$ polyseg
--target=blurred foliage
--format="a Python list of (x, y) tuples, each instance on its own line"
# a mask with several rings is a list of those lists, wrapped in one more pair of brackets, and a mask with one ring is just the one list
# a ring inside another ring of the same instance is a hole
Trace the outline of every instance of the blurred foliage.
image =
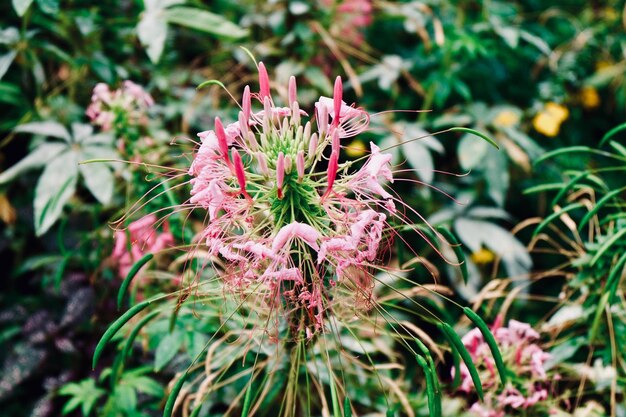
[[(553, 373), (563, 378), (553, 404), (556, 415), (625, 415), (624, 402), (624, 314), (623, 284), (624, 248), (624, 130), (599, 143), (602, 136), (626, 117), (626, 15), (624, 1), (452, 0), (397, 1), (342, 0), (290, 1), (108, 0), (13, 0), (0, 3), (0, 170), (0, 259), (6, 271), (0, 287), (0, 402), (6, 415), (43, 417), (60, 415), (159, 416), (170, 379), (198, 354), (219, 326), (216, 307), (163, 305), (160, 315), (137, 334), (135, 353), (125, 369), (112, 349), (105, 351), (105, 368), (90, 372), (89, 360), (98, 339), (117, 314), (112, 300), (120, 284), (119, 263), (113, 256), (114, 225), (126, 225), (141, 216), (158, 210), (180, 245), (188, 244), (205, 220), (196, 214), (188, 219), (174, 208), (189, 197), (184, 177), (174, 175), (162, 186), (163, 172), (154, 167), (165, 166), (175, 174), (187, 171), (196, 132), (208, 129), (213, 116), (236, 120), (230, 96), (216, 86), (196, 90), (197, 84), (217, 78), (232, 92), (255, 80), (256, 67), (241, 45), (273, 69), (274, 88), (283, 94), (289, 75), (297, 75), (302, 97), (311, 104), (319, 95), (331, 96), (334, 75), (346, 75), (349, 99), (373, 113), (371, 130), (344, 149), (349, 157), (359, 157), (369, 139), (393, 148), (394, 162), (416, 170), (400, 174), (395, 189), (432, 224), (452, 229), (462, 244), (462, 253), (444, 253), (450, 259), (466, 259), (469, 276), (467, 286), (459, 269), (442, 261), (424, 241), (409, 233), (401, 235), (416, 254), (394, 250), (399, 265), (430, 264), (459, 303), (481, 305), (485, 316), (510, 315), (538, 325), (552, 353)], [(119, 89), (125, 79), (144, 86), (155, 101), (139, 125), (122, 119), (107, 131), (84, 115), (97, 82)], [(132, 301), (176, 288), (185, 278), (184, 260), (167, 253), (148, 266), (132, 286)], [(241, 394), (246, 382), (240, 378), (209, 399), (199, 415), (221, 415)], [(387, 373), (409, 391), (407, 400), (419, 415), (426, 413), (424, 385), (409, 368), (403, 373)], [(352, 375), (363, 391), (348, 393), (365, 410), (385, 411), (372, 376)], [(486, 132), (500, 144), (500, 152), (459, 132), (436, 133), (456, 125)], [(444, 401), (444, 415), (462, 415), (464, 400), (457, 395)], [(437, 298), (423, 301), (454, 323), (460, 319)], [(367, 346), (381, 362), (393, 354), (374, 344)], [(546, 218), (534, 236), (524, 219)], [(433, 281), (427, 269), (411, 272), (423, 284)], [(550, 251), (526, 251), (526, 244), (539, 249), (538, 239), (552, 245)], [(223, 375), (240, 376), (240, 364), (231, 362)], [(433, 327), (421, 319), (403, 317), (429, 332)], [(441, 358), (436, 361), (442, 375), (450, 375)], [(108, 162), (77, 164), (95, 158)], [(134, 204), (141, 194), (146, 205)]]

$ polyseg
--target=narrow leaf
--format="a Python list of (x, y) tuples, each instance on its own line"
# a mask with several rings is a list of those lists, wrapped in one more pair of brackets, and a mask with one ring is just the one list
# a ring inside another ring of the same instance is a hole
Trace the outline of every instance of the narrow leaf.
[(626, 251), (619, 259), (611, 271), (607, 280), (606, 288), (608, 289), (609, 293), (609, 303), (612, 304), (614, 300), (621, 277), (623, 273), (623, 270), (626, 265)]
[(454, 127), (447, 129), (450, 131), (460, 131), (472, 134), (481, 138), (488, 142), (490, 144), (497, 149), (499, 149), (498, 145), (494, 140), (482, 133), (473, 129), (462, 127)]
[(590, 262), (590, 266), (594, 266), (594, 265), (606, 251), (607, 251), (621, 238), (626, 234), (626, 228), (622, 228), (603, 243), (591, 260)]
[(168, 396), (164, 410), (163, 417), (172, 417), (173, 410), (177, 396), (178, 396), (188, 375), (188, 369), (177, 381), (172, 389), (172, 390)]
[(343, 417), (352, 417), (352, 411), (350, 401), (347, 395), (344, 399), (344, 410)]
[(432, 374), (431, 370), (425, 358), (418, 354), (415, 357), (418, 364), (422, 369), (425, 377), (426, 386), (429, 412), (429, 415), (433, 417), (438, 417), (435, 410), (435, 393), (433, 380), (434, 378)]
[(444, 236), (449, 243), (454, 252), (460, 267), (463, 279), (465, 285), (467, 285), (468, 279), (468, 271), (466, 258), (462, 248), (460, 244), (452, 232), (446, 228), (441, 226), (437, 226), (436, 230)]
[(484, 397), (482, 385), (478, 372), (469, 353), (461, 340), (453, 329), (446, 323), (441, 322), (438, 326), (449, 341), (452, 347), (456, 350), (467, 367), (479, 398), (483, 401)]
[(160, 313), (160, 311), (152, 311), (142, 318), (133, 329), (127, 338), (124, 346), (122, 352), (121, 356), (125, 359), (128, 357), (132, 349), (135, 340), (142, 328), (150, 321)]
[(581, 231), (585, 226), (598, 211), (610, 200), (621, 193), (626, 190), (626, 187), (623, 187), (612, 191), (608, 193), (598, 201), (595, 205), (583, 218), (579, 223), (578, 230)]
[(537, 236), (542, 230), (554, 220), (564, 214), (573, 210), (584, 207), (583, 203), (573, 203), (551, 214), (544, 219), (536, 228), (533, 233), (533, 238)]
[(208, 80), (204, 82), (203, 82), (196, 87), (197, 90), (203, 89), (205, 87), (212, 85), (217, 85), (226, 90), (226, 88), (223, 83), (217, 80)]
[(626, 130), (626, 123), (623, 123), (613, 128), (603, 136), (599, 144), (599, 146), (601, 146), (607, 141), (618, 133), (622, 131)]
[(252, 401), (252, 385), (253, 373), (251, 373), (250, 378), (247, 385), (246, 392), (244, 397), (244, 401), (242, 410), (241, 417), (246, 417), (248, 416)]
[(478, 327), (490, 349), (496, 365), (503, 386), (505, 386), (507, 381), (506, 368), (502, 358), (502, 356), (497, 343), (492, 333), (482, 318), (475, 313), (471, 308), (465, 307), (463, 310), (465, 315)]
[(117, 305), (118, 311), (121, 307), (123, 299), (128, 287), (132, 280), (142, 267), (154, 257), (153, 253), (148, 253), (136, 262), (131, 268), (128, 274), (122, 283), (119, 289), (117, 299)]
[(120, 329), (132, 318), (156, 300), (163, 298), (163, 294), (159, 294), (132, 307), (114, 322), (112, 323), (102, 336), (95, 349), (92, 364), (92, 368), (94, 370), (105, 346)]

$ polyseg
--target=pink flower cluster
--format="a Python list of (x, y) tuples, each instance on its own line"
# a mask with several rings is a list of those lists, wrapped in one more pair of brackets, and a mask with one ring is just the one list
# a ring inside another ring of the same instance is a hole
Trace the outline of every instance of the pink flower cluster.
[(342, 38), (348, 42), (357, 46), (361, 45), (364, 41), (364, 37), (361, 30), (371, 24), (373, 20), (373, 6), (371, 0), (341, 0), (337, 2), (330, 0), (323, 0), (322, 2), (325, 7), (329, 8), (336, 4), (336, 16), (335, 27), (341, 32)]
[(255, 294), (265, 294), (265, 300), (275, 306), (286, 304), (306, 318), (297, 325), (310, 337), (323, 329), (324, 312), (331, 308), (331, 291), (339, 283), (345, 284), (361, 295), (369, 295), (371, 279), (370, 267), (376, 260), (388, 216), (378, 210), (395, 213), (394, 199), (384, 188), (384, 182), (393, 180), (390, 164), (391, 155), (382, 153), (372, 142), (371, 154), (361, 168), (352, 173), (350, 162), (340, 163), (341, 141), (367, 130), (370, 116), (364, 110), (347, 105), (342, 99), (342, 80), (337, 76), (333, 98), (321, 97), (315, 105), (315, 117), (310, 119), (297, 102), (295, 77), (290, 77), (286, 106), (276, 105), (270, 92), (269, 79), (264, 64), (259, 63), (260, 91), (254, 94), (245, 86), (238, 121), (224, 126), (219, 118), (215, 118), (215, 129), (197, 134), (202, 141), (189, 171), (192, 187), (190, 203), (208, 210), (208, 223), (203, 233), (210, 254), (226, 260), (223, 278), (230, 288), (254, 290)]
[[(507, 415), (506, 408), (517, 409), (527, 409), (548, 398), (548, 391), (544, 386), (547, 379), (544, 363), (551, 356), (537, 344), (540, 336), (529, 324), (513, 320), (509, 321), (508, 327), (501, 327), (499, 318), (491, 330), (500, 348), (507, 369), (514, 371), (517, 376), (523, 378), (522, 386), (515, 386), (511, 382), (499, 394), (492, 390), (488, 390), (497, 386), (499, 379), (495, 364), (489, 348), (480, 331), (476, 328), (467, 333), (462, 340), (480, 373), (482, 385), (487, 389), (483, 403), (475, 402), (470, 409), (479, 417), (503, 417)], [(461, 380), (460, 391), (471, 392), (474, 388), (468, 368), (463, 363), (460, 369), (461, 373)]]
[(119, 230), (115, 232), (114, 239), (114, 248), (111, 256), (118, 266), (118, 273), (121, 278), (125, 278), (129, 272), (133, 264), (146, 254), (157, 252), (171, 246), (174, 242), (173, 235), (169, 232), (167, 223), (164, 224), (164, 232), (159, 232), (154, 228), (158, 221), (156, 215), (150, 214), (139, 219), (131, 223), (126, 230)]
[(154, 104), (153, 98), (140, 86), (126, 79), (123, 84), (122, 88), (112, 91), (107, 84), (99, 83), (95, 86), (92, 94), (91, 103), (87, 109), (86, 114), (90, 119), (93, 124), (101, 127), (105, 131), (111, 130), (122, 116), (129, 124), (141, 124), (145, 123), (145, 116), (146, 110)]

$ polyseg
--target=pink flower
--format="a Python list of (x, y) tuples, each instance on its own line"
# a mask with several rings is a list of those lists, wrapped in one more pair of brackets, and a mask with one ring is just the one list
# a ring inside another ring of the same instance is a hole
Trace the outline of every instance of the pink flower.
[[(537, 344), (540, 336), (529, 324), (510, 319), (508, 327), (502, 327), (499, 321), (493, 326), (492, 331), (501, 351), (506, 367), (521, 378), (514, 380), (519, 382), (510, 382), (499, 395), (494, 389), (499, 385), (499, 379), (491, 352), (480, 331), (476, 328), (469, 331), (462, 340), (480, 374), (482, 384), (486, 390), (484, 403), (476, 403), (470, 408), (477, 416), (506, 416), (505, 408), (509, 407), (514, 409), (531, 407), (548, 398), (548, 392), (543, 385), (548, 383), (544, 363), (551, 356)], [(461, 383), (459, 390), (466, 392), (472, 391), (474, 387), (468, 368), (463, 363), (460, 369), (461, 373)]]
[(341, 79), (336, 79), (333, 99), (321, 97), (315, 105), (315, 118), (308, 118), (308, 113), (300, 109), (295, 78), (290, 78), (287, 90), (288, 107), (276, 105), (271, 95), (269, 78), (265, 66), (259, 63), (259, 93), (253, 93), (248, 86), (244, 88), (240, 112), (235, 123), (224, 124), (216, 117), (215, 130), (198, 133), (201, 141), (189, 170), (192, 186), (190, 203), (208, 211), (208, 223), (201, 236), (210, 254), (226, 260), (222, 276), (226, 287), (234, 291), (252, 288), (275, 312), (281, 308), (298, 317), (300, 329), (292, 328), (293, 335), (303, 329), (308, 338), (323, 330), (334, 287), (339, 283), (358, 286), (355, 296), (367, 298), (371, 295), (373, 278), (370, 270), (376, 262), (387, 227), (387, 213), (395, 215), (394, 199), (382, 186), (382, 182), (392, 182), (391, 155), (383, 153), (376, 145), (371, 144), (372, 153), (358, 172), (350, 173), (349, 163), (340, 161), (341, 140), (366, 130), (370, 116), (363, 110), (342, 102), (343, 90)]
[(150, 214), (139, 219), (131, 223), (126, 230), (119, 230), (115, 232), (114, 239), (114, 247), (111, 256), (118, 265), (118, 273), (121, 278), (125, 278), (135, 262), (148, 253), (156, 253), (172, 245), (174, 241), (172, 234), (169, 232), (167, 223), (164, 224), (165, 231), (160, 233), (154, 228), (157, 222), (156, 214)]
[(94, 125), (99, 126), (104, 131), (108, 131), (114, 128), (116, 121), (122, 121), (130, 125), (134, 125), (145, 124), (145, 114), (147, 109), (154, 105), (154, 100), (142, 87), (128, 80), (125, 80), (121, 89), (111, 91), (108, 85), (103, 83), (99, 83), (94, 87), (90, 104), (86, 110), (86, 114)]

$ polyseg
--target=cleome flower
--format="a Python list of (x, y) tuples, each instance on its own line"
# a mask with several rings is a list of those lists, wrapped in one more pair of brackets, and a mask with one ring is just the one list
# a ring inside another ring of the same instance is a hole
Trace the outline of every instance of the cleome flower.
[(332, 98), (321, 97), (315, 105), (312, 116), (301, 109), (297, 99), (295, 77), (289, 79), (287, 106), (278, 106), (271, 95), (268, 75), (263, 63), (258, 63), (260, 90), (257, 94), (245, 87), (237, 122), (225, 125), (215, 117), (215, 129), (197, 134), (202, 139), (188, 173), (192, 176), (191, 205), (207, 209), (208, 223), (202, 234), (210, 254), (225, 261), (223, 280), (230, 290), (248, 290), (260, 295), (272, 306), (282, 308), (288, 313), (291, 335), (305, 335), (309, 338), (324, 330), (324, 321), (333, 304), (332, 290), (339, 282), (353, 288), (356, 297), (369, 298), (373, 286), (371, 268), (376, 263), (385, 234), (388, 218), (396, 213), (394, 198), (385, 188), (386, 182), (393, 182), (390, 156), (370, 142), (370, 152), (359, 169), (353, 167), (354, 162), (340, 162), (340, 153), (345, 139), (354, 137), (368, 128), (370, 115), (362, 109), (347, 105), (342, 98), (343, 91), (341, 78), (337, 77)]
[[(509, 383), (499, 394), (490, 389), (498, 386), (498, 377), (495, 363), (490, 353), (489, 347), (478, 328), (470, 330), (461, 340), (470, 354), (474, 363), (481, 373), (481, 381), (484, 387), (490, 390), (485, 395), (485, 403), (475, 402), (470, 409), (474, 414), (483, 417), (504, 417), (509, 409), (525, 409), (539, 405), (548, 398), (547, 382), (548, 377), (544, 368), (544, 364), (551, 356), (538, 345), (539, 335), (529, 324), (510, 319), (508, 327), (501, 326), (499, 318), (493, 326), (492, 331), (501, 351), (506, 366), (518, 376), (523, 378), (524, 383)], [(471, 392), (474, 386), (467, 366), (463, 363), (460, 368), (461, 380), (460, 391)]]
[(140, 86), (127, 79), (123, 84), (122, 88), (112, 91), (107, 84), (99, 83), (94, 87), (90, 104), (86, 111), (86, 114), (94, 125), (100, 126), (103, 131), (110, 131), (116, 124), (120, 122), (119, 118), (124, 118), (132, 125), (145, 124), (145, 116), (146, 110), (154, 104), (153, 98)]

